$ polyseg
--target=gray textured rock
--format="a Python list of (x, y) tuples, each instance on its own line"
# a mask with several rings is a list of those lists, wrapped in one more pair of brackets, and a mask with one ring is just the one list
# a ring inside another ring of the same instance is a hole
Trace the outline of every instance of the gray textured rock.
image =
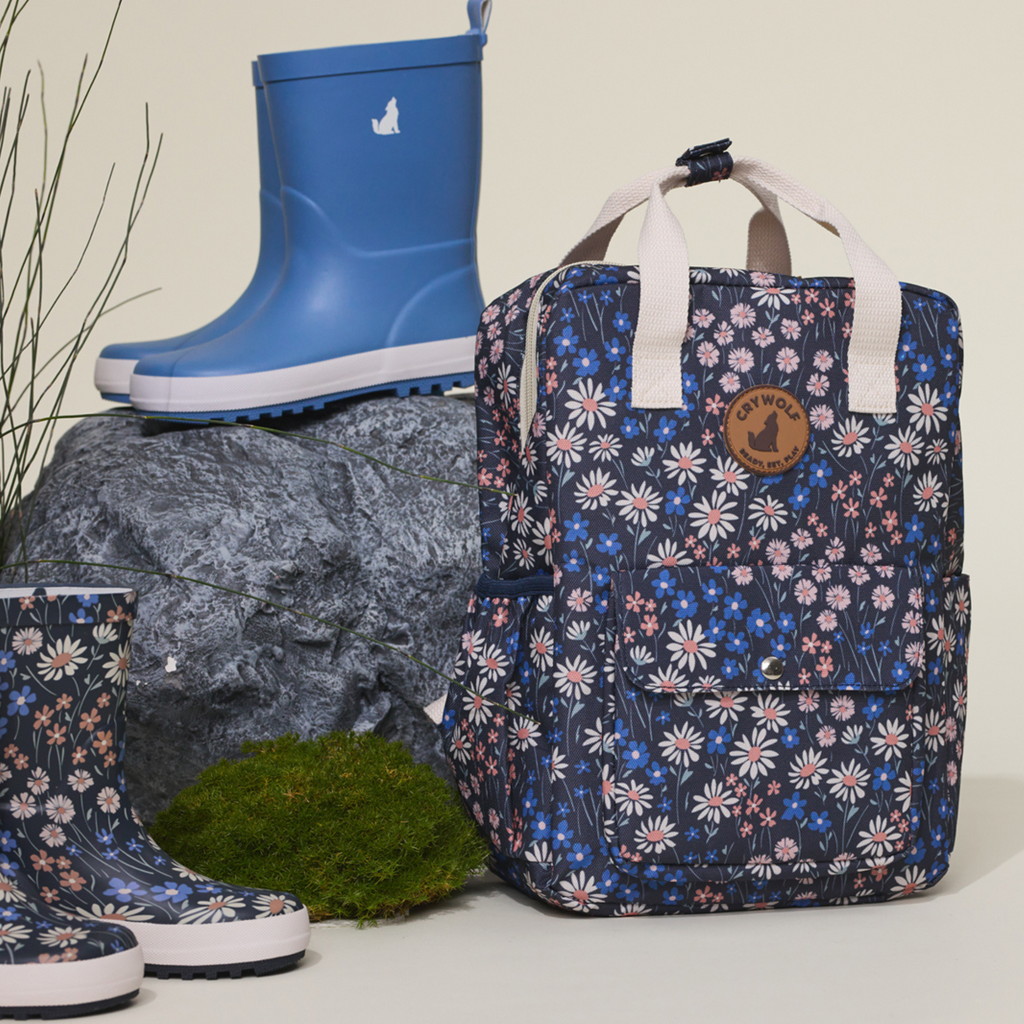
[[(154, 431), (138, 421), (92, 419), (79, 422), (63, 437), (40, 481), (28, 548), (29, 557), (59, 557), (180, 573), (269, 599), (381, 639), (450, 674), (465, 604), (479, 566), (476, 491), (408, 477), (330, 445), (228, 426)], [(336, 729), (372, 730), (406, 743), (416, 758), (445, 773), (436, 730), (419, 708), (445, 691), (445, 681), (401, 655), (341, 631), (249, 599), (168, 578), (107, 570), (45, 565), (36, 580), (133, 586), (141, 593), (128, 698), (127, 776), (137, 809), (148, 820), (205, 766), (237, 753), (241, 740), (296, 732), (305, 738)], [(288, 429), (353, 447), (415, 472), (470, 482), (474, 479), (475, 439), (472, 404), (449, 397), (359, 400), (319, 419), (301, 421)]]

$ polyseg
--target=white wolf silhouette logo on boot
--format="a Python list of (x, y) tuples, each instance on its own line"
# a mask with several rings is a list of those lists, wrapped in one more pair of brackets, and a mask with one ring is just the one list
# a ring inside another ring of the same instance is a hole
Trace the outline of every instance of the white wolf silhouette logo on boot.
[(375, 118), (371, 118), (373, 130), (376, 134), (382, 135), (395, 134), (399, 134), (398, 120), (399, 112), (396, 98), (392, 97), (387, 104), (385, 114), (379, 121)]

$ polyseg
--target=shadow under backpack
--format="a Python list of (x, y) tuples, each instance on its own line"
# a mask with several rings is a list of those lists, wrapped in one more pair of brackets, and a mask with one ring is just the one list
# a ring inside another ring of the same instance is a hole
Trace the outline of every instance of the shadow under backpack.
[[(966, 701), (969, 581), (962, 573), (961, 332), (957, 308), (940, 292), (900, 283), (834, 206), (774, 168), (753, 159), (730, 159), (726, 141), (696, 149), (614, 194), (588, 233), (557, 269), (526, 281), (484, 309), (477, 340), (476, 381), (483, 572), (470, 603), (442, 724), (445, 752), (466, 806), (491, 844), (493, 869), (519, 889), (557, 907), (601, 916), (881, 901), (933, 886), (948, 868), (955, 830)], [(747, 270), (690, 268), (684, 235), (663, 197), (670, 188), (732, 177), (762, 203), (750, 224)], [(778, 198), (835, 232), (844, 244), (854, 279), (793, 277)], [(609, 239), (625, 212), (647, 201), (637, 268), (602, 262)]]

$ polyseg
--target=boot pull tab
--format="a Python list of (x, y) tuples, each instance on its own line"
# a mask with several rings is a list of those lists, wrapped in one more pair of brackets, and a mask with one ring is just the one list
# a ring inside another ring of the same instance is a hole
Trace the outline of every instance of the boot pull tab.
[(487, 39), (486, 31), (490, 19), (492, 4), (492, 0), (470, 0), (467, 4), (467, 10), (471, 27), (466, 34), (478, 34), (481, 38), (481, 46), (486, 45)]

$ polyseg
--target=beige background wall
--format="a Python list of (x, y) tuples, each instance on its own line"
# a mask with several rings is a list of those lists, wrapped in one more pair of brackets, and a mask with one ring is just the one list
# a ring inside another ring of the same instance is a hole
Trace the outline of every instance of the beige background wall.
[[(672, 161), (687, 145), (730, 135), (736, 152), (773, 161), (832, 199), (903, 279), (948, 291), (961, 306), (966, 335), (967, 388), (963, 406), (968, 492), (967, 565), (976, 586), (966, 773), (979, 778), (1016, 775), (1024, 697), (1019, 641), (1024, 383), (1020, 340), (1022, 208), (1020, 198), (1022, 80), (1019, 49), (1024, 27), (1020, 4), (991, 0), (977, 4), (892, 0), (696, 3), (656, 0), (496, 0), (484, 65), (485, 150), (479, 227), (481, 276), (489, 298), (550, 265), (577, 240), (613, 187)], [(84, 412), (102, 408), (91, 384), (91, 358), (104, 342), (166, 335), (200, 325), (225, 309), (247, 283), (257, 251), (255, 124), (248, 61), (259, 52), (459, 33), (467, 27), (462, 0), (291, 0), (125, 0), (108, 59), (70, 154), (62, 206), (51, 241), (54, 269), (78, 251), (111, 162), (118, 164), (100, 249), (115, 238), (143, 142), (143, 105), (148, 100), (153, 131), (164, 133), (163, 154), (122, 283), (121, 297), (158, 286), (163, 290), (109, 316), (78, 369), (66, 411)], [(78, 60), (99, 55), (111, 0), (31, 0), (8, 57), (9, 72), (42, 60), (53, 121), (66, 113)], [(743, 190), (729, 185), (674, 195), (697, 264), (738, 265), (752, 200)], [(846, 272), (837, 240), (794, 215), (789, 217), (796, 272)], [(51, 337), (70, 329), (83, 291), (72, 293)], [(612, 249), (614, 258), (631, 258), (637, 227), (634, 221)]]

